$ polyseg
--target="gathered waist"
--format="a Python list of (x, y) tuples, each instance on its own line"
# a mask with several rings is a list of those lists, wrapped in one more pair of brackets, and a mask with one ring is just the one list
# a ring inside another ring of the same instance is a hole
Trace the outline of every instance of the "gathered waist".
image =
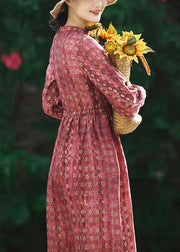
[(107, 115), (108, 111), (108, 108), (102, 107), (94, 107), (92, 110), (92, 108), (88, 110), (84, 110), (74, 111), (64, 110), (63, 113), (63, 117), (77, 117), (87, 115), (91, 115), (102, 114)]

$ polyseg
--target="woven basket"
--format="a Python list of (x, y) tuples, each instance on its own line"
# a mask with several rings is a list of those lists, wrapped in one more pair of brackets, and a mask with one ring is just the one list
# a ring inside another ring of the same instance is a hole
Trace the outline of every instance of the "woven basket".
[[(118, 134), (128, 134), (132, 132), (138, 127), (142, 120), (142, 119), (141, 115), (137, 114), (132, 118), (128, 118), (124, 116), (119, 115), (114, 109), (113, 112), (113, 130)], [(114, 54), (109, 54), (110, 57), (115, 66), (118, 68), (125, 77), (128, 83), (129, 83), (130, 78), (131, 66), (131, 62), (126, 59), (128, 58), (124, 58), (120, 59), (120, 57), (118, 54), (112, 55)]]

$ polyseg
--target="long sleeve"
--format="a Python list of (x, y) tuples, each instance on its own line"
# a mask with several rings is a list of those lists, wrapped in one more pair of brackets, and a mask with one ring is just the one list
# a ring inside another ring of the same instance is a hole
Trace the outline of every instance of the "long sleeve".
[(140, 86), (136, 85), (127, 86), (127, 82), (123, 74), (114, 66), (109, 57), (104, 51), (102, 47), (94, 39), (89, 36), (81, 37), (78, 41), (78, 51), (77, 51), (81, 66), (83, 67), (85, 73), (91, 82), (93, 84), (104, 94), (114, 110), (119, 114), (130, 118), (134, 116), (138, 113), (140, 108), (144, 105), (144, 103), (146, 96), (146, 92), (144, 88)]
[(46, 114), (57, 119), (62, 119), (63, 113), (63, 109), (62, 104), (60, 98), (59, 92), (59, 88), (58, 88), (54, 73), (53, 63), (52, 56), (52, 47), (51, 45), (49, 63), (46, 71), (46, 75), (44, 88), (42, 94), (42, 104), (45, 115)]

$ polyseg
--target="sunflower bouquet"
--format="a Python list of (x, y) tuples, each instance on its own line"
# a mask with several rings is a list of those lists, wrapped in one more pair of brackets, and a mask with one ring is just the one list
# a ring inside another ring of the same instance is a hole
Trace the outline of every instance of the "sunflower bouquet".
[[(138, 58), (139, 57), (148, 75), (151, 75), (150, 69), (148, 64), (143, 54), (150, 52), (156, 52), (146, 45), (146, 41), (145, 43), (142, 38), (140, 40), (141, 34), (134, 34), (132, 31), (128, 32), (123, 30), (122, 35), (118, 34), (111, 21), (107, 30), (99, 23), (89, 23), (87, 26), (87, 30), (89, 31), (89, 35), (95, 39), (102, 46), (104, 50), (109, 56), (113, 63), (121, 72), (125, 77), (129, 86), (131, 85), (130, 81), (130, 76), (131, 68), (133, 60), (137, 63), (139, 63)], [(142, 117), (138, 114), (132, 118), (128, 118), (124, 116), (120, 116), (114, 109), (113, 112), (113, 127), (114, 131), (118, 134), (126, 134), (130, 133), (135, 130), (142, 121)]]

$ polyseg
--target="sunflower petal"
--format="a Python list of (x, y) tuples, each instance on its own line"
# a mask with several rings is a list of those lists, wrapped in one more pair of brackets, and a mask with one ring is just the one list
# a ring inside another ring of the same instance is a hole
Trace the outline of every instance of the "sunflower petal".
[(145, 47), (147, 48), (143, 49), (147, 52), (156, 52), (148, 46)]
[(107, 30), (107, 33), (114, 34), (116, 35), (117, 34), (117, 30), (115, 28), (112, 24), (112, 23), (111, 21)]
[(133, 58), (134, 60), (135, 61), (137, 62), (135, 63), (139, 63), (138, 58), (135, 54)]
[(133, 35), (135, 36), (137, 40), (139, 40), (142, 34), (135, 34), (137, 35)]

